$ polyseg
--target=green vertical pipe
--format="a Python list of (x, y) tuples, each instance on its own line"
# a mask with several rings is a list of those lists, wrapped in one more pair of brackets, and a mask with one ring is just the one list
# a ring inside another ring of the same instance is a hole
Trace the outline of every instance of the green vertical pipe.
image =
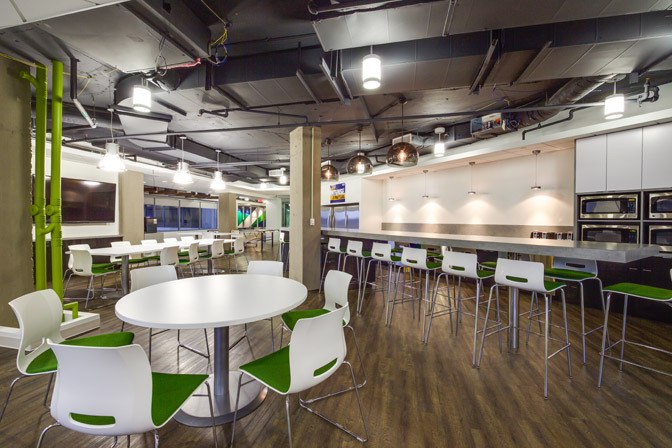
[(36, 66), (36, 79), (26, 72), (21, 72), (21, 77), (28, 80), (36, 87), (36, 126), (35, 149), (35, 171), (34, 202), (31, 208), (31, 213), (34, 217), (35, 229), (35, 278), (37, 291), (47, 289), (46, 248), (46, 235), (42, 230), (46, 225), (45, 207), (46, 203), (45, 192), (45, 155), (47, 120), (47, 69), (43, 66)]
[[(52, 100), (51, 123), (51, 160), (50, 205), (47, 211), (51, 219), (51, 226), (53, 226), (51, 241), (52, 285), (53, 290), (63, 299), (63, 277), (62, 254), (62, 234), (61, 225), (62, 221), (61, 206), (61, 152), (62, 130), (63, 86), (63, 64), (55, 59), (52, 63)], [(77, 76), (74, 72), (71, 76)]]

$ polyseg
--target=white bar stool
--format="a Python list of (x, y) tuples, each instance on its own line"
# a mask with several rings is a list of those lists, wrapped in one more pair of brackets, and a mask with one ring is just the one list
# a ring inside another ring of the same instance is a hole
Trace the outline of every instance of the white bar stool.
[(354, 257), (356, 262), (358, 289), (358, 297), (357, 301), (358, 307), (362, 296), (362, 285), (367, 281), (364, 277), (364, 265), (366, 261), (371, 258), (371, 252), (365, 251), (363, 249), (363, 242), (350, 240), (347, 244), (345, 257), (343, 261), (342, 269), (344, 272), (348, 259)]
[(338, 238), (329, 238), (327, 246), (327, 250), (324, 261), (323, 268), (320, 285), (318, 292), (318, 294), (322, 292), (323, 285), (326, 273), (326, 267), (328, 263), (330, 254), (337, 254), (338, 256), (336, 270), (340, 268), (342, 256), (345, 254), (346, 250), (345, 248), (341, 249), (341, 240)]
[[(371, 293), (374, 294), (381, 290), (385, 306), (385, 314), (387, 317), (389, 302), (389, 298), (392, 287), (392, 279), (395, 263), (401, 262), (401, 257), (392, 255), (392, 246), (387, 243), (374, 242), (371, 251), (371, 258), (368, 262), (361, 297), (358, 306), (357, 311), (360, 315), (366, 291), (367, 285), (372, 285)], [(368, 282), (369, 274), (372, 262), (377, 268), (376, 278), (374, 282)], [(387, 266), (388, 270), (387, 277), (387, 289), (383, 286), (385, 279), (382, 268), (384, 262)], [(382, 283), (380, 288), (378, 288), (378, 280), (381, 280)]]

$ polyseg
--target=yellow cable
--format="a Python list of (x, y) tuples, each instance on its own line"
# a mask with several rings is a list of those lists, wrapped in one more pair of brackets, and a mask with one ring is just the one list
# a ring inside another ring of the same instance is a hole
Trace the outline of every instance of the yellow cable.
[(88, 85), (92, 78), (88, 78), (84, 86), (78, 94), (79, 97), (86, 89)]
[(211, 8), (210, 7), (205, 1), (201, 0), (201, 3), (207, 7), (220, 21), (221, 22), (224, 24), (226, 24), (226, 22)]

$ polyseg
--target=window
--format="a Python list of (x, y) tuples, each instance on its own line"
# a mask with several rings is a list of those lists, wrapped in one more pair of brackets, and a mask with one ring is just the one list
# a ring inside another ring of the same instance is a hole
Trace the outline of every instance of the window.
[(200, 208), (192, 207), (180, 207), (181, 222), (181, 226), (180, 230), (196, 230), (200, 228)]
[(218, 205), (216, 201), (206, 201), (180, 200), (175, 198), (145, 196), (144, 214), (146, 218), (153, 218), (157, 219), (157, 232), (188, 230), (198, 230), (202, 229), (207, 230), (217, 229), (218, 217)]
[(201, 210), (201, 228), (209, 230), (213, 229), (217, 229), (217, 209), (203, 208)]
[(179, 230), (179, 220), (178, 215), (179, 211), (178, 207), (173, 206), (161, 205), (155, 205), (154, 210), (155, 218), (157, 218), (157, 232), (170, 231), (174, 231)]

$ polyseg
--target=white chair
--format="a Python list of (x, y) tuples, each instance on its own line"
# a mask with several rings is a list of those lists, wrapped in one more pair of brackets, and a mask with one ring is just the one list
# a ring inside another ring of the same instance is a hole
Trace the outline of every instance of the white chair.
[(237, 257), (242, 254), (245, 258), (247, 263), (249, 263), (245, 254), (244, 238), (240, 237), (234, 239), (233, 245), (233, 249), (230, 251), (226, 251), (225, 255), (228, 257), (228, 262), (229, 272), (231, 272), (231, 259), (233, 259), (235, 263), (236, 268), (236, 272), (239, 272)]
[[(362, 308), (367, 286), (371, 284), (372, 288), (371, 293), (374, 294), (381, 290), (383, 301), (386, 305), (385, 310), (385, 314), (387, 317), (389, 303), (389, 299), (392, 287), (392, 280), (395, 264), (401, 261), (401, 257), (392, 255), (392, 246), (387, 243), (374, 242), (372, 246), (371, 257), (367, 265), (363, 290), (359, 299), (357, 309), (358, 314), (361, 314)], [(372, 262), (376, 271), (376, 278), (374, 282), (369, 282), (368, 280)], [(388, 269), (387, 278), (387, 287), (383, 287), (385, 280), (382, 268), (384, 262)], [(378, 289), (378, 281), (381, 281), (381, 287)]]
[[(129, 258), (129, 266), (133, 266), (145, 263), (147, 263), (148, 259), (144, 257), (142, 253), (134, 253)], [(127, 247), (132, 245), (130, 241), (111, 241), (111, 247)], [(122, 261), (121, 257), (112, 256), (109, 261), (112, 263), (121, 263)]]
[(283, 231), (279, 231), (279, 237), (278, 260), (283, 262), (283, 268), (288, 269), (284, 266), (288, 266), (289, 260), (289, 254), (288, 250), (289, 246), (289, 238), (288, 233)]
[[(14, 379), (9, 388), (0, 416), (0, 422), (7, 407), (14, 385), (21, 379), (38, 375), (51, 374), (43, 404), (46, 407), (50, 386), (57, 368), (57, 361), (53, 352), (46, 343), (47, 337), (56, 343), (84, 345), (98, 345), (117, 346), (131, 344), (134, 337), (133, 333), (111, 333), (86, 337), (65, 341), (60, 332), (63, 310), (61, 302), (55, 291), (48, 289), (33, 292), (12, 300), (9, 304), (16, 316), (19, 324), (20, 334), (20, 341), (17, 353), (16, 363), (20, 376)], [(29, 347), (39, 342), (39, 346), (29, 351)]]
[(127, 443), (130, 447), (130, 435), (152, 431), (154, 435), (155, 447), (159, 446), (158, 428), (163, 427), (202, 384), (206, 385), (211, 417), (214, 444), (217, 448), (217, 436), (210, 387), (207, 381), (208, 375), (169, 374), (152, 372), (144, 352), (139, 345), (129, 345), (122, 347), (92, 347), (68, 346), (48, 341), (58, 360), (58, 372), (51, 404), (51, 415), (57, 421), (42, 431), (36, 447), (40, 447), (47, 432), (54, 427), (63, 426), (71, 430), (90, 435), (114, 437), (115, 446), (119, 436), (127, 436)]
[(190, 243), (194, 242), (195, 241), (195, 237), (193, 236), (181, 236), (180, 239), (181, 242)]
[[(544, 397), (548, 399), (548, 360), (562, 351), (566, 351), (568, 365), (569, 377), (572, 378), (570, 346), (566, 313), (566, 308), (564, 288), (565, 284), (561, 282), (544, 281), (544, 263), (499, 258), (496, 263), (495, 278), (495, 284), (491, 287), (487, 307), (485, 321), (488, 322), (493, 290), (501, 286), (514, 288), (513, 294), (518, 294), (522, 290), (543, 295), (545, 302), (545, 312), (539, 313), (544, 316), (544, 355)], [(559, 291), (561, 295), (565, 335), (564, 341), (549, 337), (550, 310), (549, 295)], [(560, 342), (564, 345), (549, 356), (549, 340)], [(488, 333), (483, 332), (480, 351), (477, 366), (480, 367), (485, 338)], [(500, 332), (509, 327), (508, 326), (495, 331)]]
[(88, 305), (89, 297), (95, 298), (94, 279), (99, 277), (101, 280), (101, 290), (104, 285), (104, 280), (107, 275), (113, 275), (120, 272), (118, 268), (113, 265), (109, 265), (109, 267), (96, 267), (92, 261), (92, 256), (89, 250), (83, 249), (70, 250), (73, 257), (73, 274), (78, 276), (89, 277), (89, 281), (87, 289), (87, 295), (85, 304), (85, 308), (89, 310)]
[[(160, 253), (155, 251), (156, 252), (152, 252), (142, 253), (142, 257), (147, 259), (148, 260), (154, 260), (158, 262), (160, 262)], [(141, 240), (141, 244), (144, 245), (150, 246), (154, 246), (158, 244), (157, 240), (153, 239), (149, 239), (151, 240)]]
[(164, 238), (164, 243), (173, 244), (177, 244), (178, 242), (177, 238), (171, 237), (166, 237), (168, 238)]
[[(64, 293), (64, 297), (71, 277), (73, 274), (72, 269), (74, 265), (74, 256), (70, 253), (68, 257), (67, 269), (64, 271), (63, 281), (65, 285)], [(68, 251), (83, 249), (90, 250), (90, 246), (87, 244), (77, 244), (68, 246)], [(104, 263), (106, 268), (112, 265), (109, 263)], [(66, 279), (66, 275), (68, 275), (67, 282)]]
[[(342, 324), (345, 314), (349, 312), (350, 307), (346, 306), (316, 317), (302, 319), (296, 323), (291, 342), (288, 346), (264, 357), (241, 366), (240, 369), (243, 373), (239, 377), (231, 440), (233, 446), (238, 405), (242, 380), (245, 375), (257, 380), (281, 395), (285, 395), (285, 405), (288, 428), (289, 446), (292, 447), (291, 424), (289, 410), (289, 394), (298, 393), (301, 407), (319, 416), (362, 442), (368, 441), (368, 432), (352, 366), (345, 359), (347, 351)], [(320, 384), (331, 376), (342, 364), (347, 364), (350, 369), (353, 385), (357, 398), (366, 437), (360, 437), (344, 427), (310, 408), (301, 399), (300, 393)]]
[[(364, 379), (361, 384), (356, 385), (357, 389), (366, 385), (367, 379), (363, 363), (363, 359), (353, 327), (349, 324), (350, 318), (348, 295), (349, 285), (352, 278), (350, 274), (340, 271), (332, 270), (327, 273), (324, 285), (324, 290), (325, 302), (323, 308), (319, 309), (297, 310), (287, 312), (281, 315), (282, 322), (280, 347), (282, 347), (283, 334), (285, 329), (292, 332), (298, 321), (306, 318), (310, 318), (321, 315), (340, 308), (347, 308), (342, 322), (344, 327), (349, 329), (352, 333)], [(344, 392), (351, 389), (349, 389), (312, 400), (313, 401)]]
[(199, 264), (200, 260), (199, 247), (200, 243), (196, 241), (189, 244), (189, 248), (187, 253), (188, 255), (188, 259), (179, 259), (179, 267), (185, 266), (189, 266), (191, 271), (192, 277), (195, 276), (194, 265)]
[(341, 240), (338, 238), (334, 238), (330, 237), (327, 244), (327, 250), (325, 254), (320, 285), (318, 292), (318, 294), (321, 293), (326, 274), (326, 269), (329, 259), (329, 255), (332, 254), (338, 255), (336, 267), (336, 270), (340, 269), (342, 257), (346, 253), (346, 249), (341, 247)]
[[(476, 366), (477, 338), (478, 333), (485, 332), (496, 327), (501, 330), (499, 299), (498, 289), (496, 296), (496, 303), (497, 313), (495, 325), (488, 327), (488, 321), (485, 322), (483, 330), (478, 331), (480, 299), (484, 289), (483, 280), (494, 277), (495, 273), (491, 270), (483, 270), (478, 268), (478, 262), (476, 253), (468, 253), (444, 251), (442, 263), (442, 273), (437, 277), (429, 315), (429, 319), (424, 344), (428, 343), (433, 317), (448, 314), (450, 318), (451, 332), (452, 334), (452, 313), (456, 311), (456, 335), (462, 312), (462, 301), (467, 299), (461, 299), (461, 284), (462, 278), (474, 280), (476, 284), (475, 307), (474, 317), (475, 321), (474, 328), (472, 361), (472, 365)], [(443, 310), (436, 312), (435, 310), (441, 278), (446, 279), (447, 303), (447, 311)], [(458, 277), (457, 309), (453, 310), (451, 306), (450, 286), (448, 280), (449, 276)], [(500, 352), (502, 348), (501, 331), (498, 331), (499, 336)]]
[(225, 243), (225, 240), (219, 239), (214, 239), (211, 248), (211, 253), (204, 255), (200, 255), (200, 258), (208, 261), (212, 268), (212, 272), (214, 272), (214, 261), (225, 256), (226, 252), (224, 247)]
[[(170, 281), (177, 280), (177, 272), (175, 267), (171, 265), (166, 265), (162, 266), (155, 266), (132, 270), (130, 274), (131, 278), (131, 292), (153, 285)], [(181, 342), (180, 335), (180, 330), (177, 332), (178, 346), (184, 348), (210, 360), (210, 354), (207, 330), (204, 329), (205, 344), (206, 348), (206, 354)], [(149, 342), (148, 359), (151, 364), (152, 344), (152, 337), (165, 332), (169, 330), (162, 330), (154, 333), (150, 327), (149, 332)], [(125, 322), (122, 322), (121, 332), (124, 330)]]
[(179, 250), (179, 246), (169, 246), (162, 248), (160, 255), (160, 265), (165, 266), (177, 266), (180, 262), (178, 254)]
[[(270, 276), (283, 277), (283, 263), (280, 261), (269, 261), (253, 260), (248, 263), (247, 274), (260, 275), (266, 275)], [(267, 319), (270, 323), (272, 347), (272, 351), (275, 351), (274, 344), (273, 317)], [(237, 345), (243, 338), (247, 337), (247, 324), (245, 324), (245, 330), (244, 334), (233, 346)]]

